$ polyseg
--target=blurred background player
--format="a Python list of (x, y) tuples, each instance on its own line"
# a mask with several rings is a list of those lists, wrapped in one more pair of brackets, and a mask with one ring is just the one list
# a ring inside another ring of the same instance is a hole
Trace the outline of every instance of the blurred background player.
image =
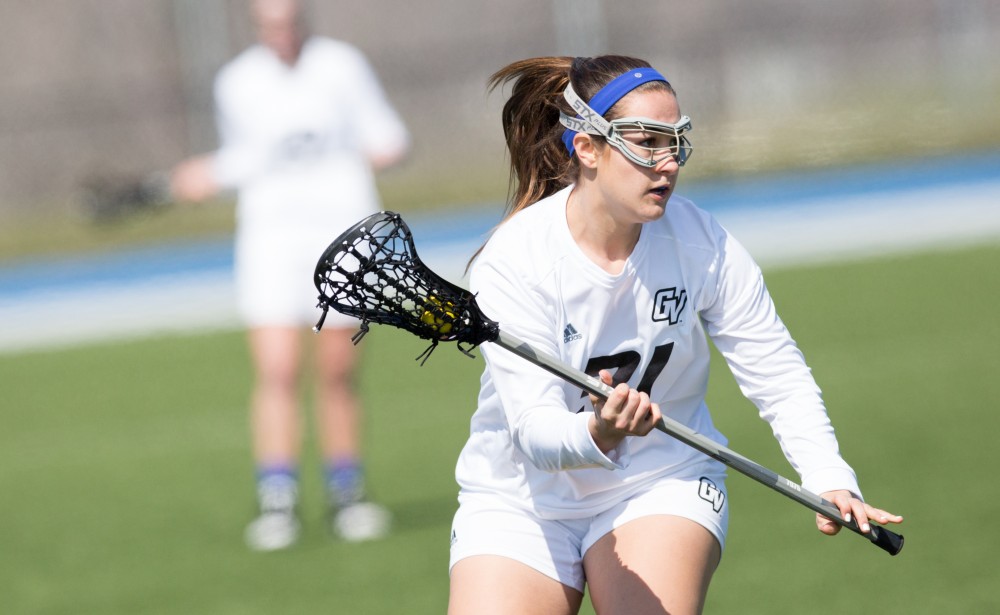
[[(259, 515), (246, 529), (246, 541), (255, 550), (274, 550), (291, 546), (300, 534), (298, 472), (303, 423), (299, 409), (299, 384), (308, 330), (318, 317), (312, 276), (315, 263), (329, 242), (348, 226), (381, 208), (373, 174), (402, 160), (409, 148), (409, 135), (362, 53), (346, 43), (308, 34), (303, 4), (296, 0), (251, 0), (249, 7), (259, 40), (218, 71), (214, 91), (221, 145), (217, 151), (183, 161), (172, 171), (171, 192), (178, 201), (202, 201), (228, 188), (238, 190), (235, 271), (239, 310), (249, 330), (249, 348), (255, 372), (251, 403), (253, 453), (256, 465)], [(350, 338), (357, 329), (357, 322), (333, 313), (315, 342), (316, 420), (334, 532), (348, 541), (365, 540), (383, 536), (390, 524), (389, 512), (366, 498), (361, 446), (362, 408), (353, 383), (358, 357)]]

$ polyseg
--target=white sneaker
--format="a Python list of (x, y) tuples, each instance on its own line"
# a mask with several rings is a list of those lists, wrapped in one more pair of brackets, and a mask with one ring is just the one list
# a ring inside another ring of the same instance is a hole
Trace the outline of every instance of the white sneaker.
[(245, 539), (248, 546), (255, 551), (273, 551), (287, 548), (297, 542), (300, 532), (300, 523), (296, 516), (287, 512), (264, 512), (249, 524), (245, 532)]
[(332, 522), (334, 532), (344, 540), (350, 542), (359, 542), (381, 538), (388, 534), (391, 523), (391, 515), (389, 511), (380, 505), (370, 502), (362, 501), (345, 506), (337, 510)]

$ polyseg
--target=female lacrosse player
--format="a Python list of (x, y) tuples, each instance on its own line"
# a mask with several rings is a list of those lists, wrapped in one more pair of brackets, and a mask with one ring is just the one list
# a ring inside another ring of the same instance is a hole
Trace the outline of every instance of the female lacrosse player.
[[(822, 495), (867, 530), (868, 519), (899, 523), (902, 518), (864, 503), (853, 471), (842, 458), (819, 392), (803, 357), (776, 313), (757, 266), (737, 241), (709, 215), (675, 193), (680, 168), (690, 156), (690, 126), (667, 79), (640, 59), (616, 56), (590, 58), (535, 58), (514, 63), (492, 75), (491, 87), (514, 84), (501, 114), (516, 186), (509, 213), (472, 263), (470, 285), (485, 313), (518, 338), (616, 387), (608, 401), (582, 395), (579, 389), (500, 348), (482, 346), (486, 364), (470, 437), (457, 463), (460, 506), (452, 525), (450, 613), (570, 614), (578, 611), (587, 584), (597, 613), (699, 613), (725, 543), (728, 513), (724, 465), (653, 429), (662, 412), (724, 445), (727, 440), (714, 426), (705, 403), (710, 338), (725, 358), (745, 394), (758, 406), (808, 490)], [(840, 527), (818, 516), (819, 530), (834, 535)]]
[[(254, 457), (257, 468), (259, 515), (247, 528), (246, 541), (255, 550), (272, 550), (291, 546), (299, 536), (297, 472), (300, 442), (299, 383), (305, 341), (311, 341), (307, 326), (316, 321), (316, 293), (311, 281), (315, 264), (328, 242), (350, 224), (380, 208), (372, 172), (400, 161), (408, 146), (408, 132), (386, 99), (368, 63), (356, 49), (338, 41), (306, 34), (302, 6), (297, 0), (252, 0), (250, 4), (259, 41), (223, 68), (216, 78), (215, 95), (222, 143), (219, 151), (182, 162), (173, 173), (173, 194), (181, 200), (200, 201), (225, 188), (238, 189), (238, 218), (235, 267), (239, 308), (249, 328), (249, 343), (256, 375), (251, 404)], [(319, 443), (324, 460), (334, 529), (348, 541), (378, 537), (387, 529), (388, 512), (365, 499), (360, 446), (361, 406), (353, 387), (356, 352), (351, 340), (358, 322), (339, 315), (315, 340)]]

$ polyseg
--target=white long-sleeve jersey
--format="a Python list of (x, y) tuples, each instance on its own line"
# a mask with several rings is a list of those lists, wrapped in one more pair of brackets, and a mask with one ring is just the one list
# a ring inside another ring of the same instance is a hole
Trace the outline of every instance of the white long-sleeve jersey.
[[(516, 214), (497, 229), (472, 267), (470, 285), (485, 315), (499, 322), (501, 329), (589, 374), (609, 368), (619, 380), (648, 393), (667, 415), (725, 446), (727, 440), (714, 426), (705, 402), (711, 355), (706, 334), (724, 356), (743, 393), (756, 405), (807, 489), (816, 493), (843, 488), (860, 495), (855, 474), (842, 458), (818, 388), (796, 344), (777, 315), (759, 269), (748, 253), (714, 218), (677, 194), (671, 198), (662, 218), (644, 225), (638, 242), (620, 275), (610, 275), (587, 258), (571, 237), (565, 218), (568, 188)], [(660, 476), (677, 475), (708, 459), (701, 453), (657, 430), (645, 437), (629, 437), (607, 456), (592, 441), (586, 424), (593, 407), (581, 390), (498, 346), (482, 345), (486, 366), (469, 439), (458, 460), (456, 475), (463, 493), (489, 492), (547, 518), (576, 518), (594, 515)]]
[(381, 208), (368, 157), (387, 155), (406, 149), (410, 137), (404, 125), (388, 101), (374, 73), (361, 52), (349, 44), (323, 37), (310, 37), (305, 43), (295, 64), (289, 67), (264, 45), (253, 45), (227, 64), (216, 77), (214, 92), (221, 145), (215, 158), (215, 177), (222, 186), (239, 189), (238, 217), (241, 227), (259, 228), (268, 233), (276, 228), (318, 228), (330, 236)]

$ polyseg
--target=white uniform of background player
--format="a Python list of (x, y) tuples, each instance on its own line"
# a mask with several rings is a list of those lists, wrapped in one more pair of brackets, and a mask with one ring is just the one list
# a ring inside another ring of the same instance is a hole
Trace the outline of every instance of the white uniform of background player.
[(312, 271), (324, 250), (343, 230), (381, 208), (372, 172), (398, 162), (408, 150), (408, 134), (362, 54), (349, 44), (307, 34), (302, 7), (298, 0), (251, 0), (250, 6), (259, 41), (226, 65), (215, 78), (215, 96), (221, 144), (217, 151), (182, 162), (174, 170), (170, 187), (177, 200), (201, 201), (226, 188), (238, 191), (235, 262), (238, 308), (248, 327), (255, 377), (250, 406), (260, 515), (247, 527), (246, 540), (253, 549), (272, 550), (290, 546), (298, 539), (298, 470), (302, 424), (299, 412), (301, 357), (306, 340), (315, 342), (317, 426), (335, 532), (348, 541), (381, 537), (388, 527), (388, 513), (366, 498), (361, 461), (361, 405), (353, 383), (357, 357), (351, 338), (358, 325), (337, 313), (315, 340), (307, 330), (319, 317)]
[(311, 273), (319, 256), (333, 238), (350, 225), (381, 209), (368, 156), (382, 152), (396, 152), (406, 148), (407, 131), (387, 100), (366, 60), (356, 49), (345, 43), (315, 36), (306, 40), (295, 66), (287, 66), (263, 45), (250, 47), (218, 73), (215, 89), (221, 145), (216, 157), (216, 176), (222, 185), (238, 189), (236, 272), (240, 312), (249, 324), (313, 324), (317, 318), (316, 295)]

